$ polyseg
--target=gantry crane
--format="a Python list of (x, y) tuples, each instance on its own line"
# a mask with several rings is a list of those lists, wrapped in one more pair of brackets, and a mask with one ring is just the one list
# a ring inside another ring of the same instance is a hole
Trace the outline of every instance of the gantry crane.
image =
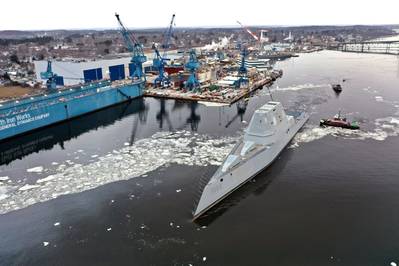
[(241, 51), (241, 59), (240, 66), (238, 70), (238, 74), (239, 78), (237, 85), (238, 88), (240, 88), (243, 86), (249, 85), (247, 84), (249, 83), (248, 76), (248, 71), (246, 66), (245, 63), (246, 58), (250, 53), (246, 48), (245, 46), (244, 46)]
[(188, 79), (185, 84), (185, 87), (191, 90), (197, 89), (199, 86), (199, 82), (196, 76), (196, 72), (200, 65), (196, 55), (196, 53), (194, 49), (191, 49), (189, 55), (189, 60), (185, 65), (185, 67), (189, 70), (190, 74), (189, 78)]
[[(47, 89), (51, 90), (55, 90), (58, 86), (64, 86), (64, 81), (65, 79), (72, 80), (77, 80), (81, 81), (85, 80), (81, 78), (67, 77), (61, 76), (55, 73), (52, 68), (53, 63), (50, 59), (48, 60), (47, 61), (47, 67), (46, 71), (42, 72), (40, 72), (40, 75), (41, 79), (46, 80), (46, 85)], [(61, 65), (57, 67), (61, 68)]]
[(167, 49), (171, 48), (170, 47), (170, 42), (172, 37), (174, 21), (175, 19), (175, 14), (173, 14), (170, 22), (169, 27), (165, 32), (162, 45), (163, 53), (162, 57), (165, 58), (167, 58)]
[(167, 49), (169, 49), (171, 36), (172, 36), (173, 25), (175, 16), (175, 14), (173, 14), (170, 24), (168, 28), (165, 32), (161, 46), (162, 50), (163, 48), (163, 53), (161, 57), (161, 55), (158, 48), (154, 43), (152, 47), (155, 53), (155, 56), (153, 60), (153, 65), (158, 71), (158, 76), (154, 81), (154, 86), (156, 87), (158, 86), (165, 87), (169, 86), (170, 82), (170, 78), (166, 75), (164, 68), (166, 64), (166, 61), (168, 61), (167, 54)]
[(58, 75), (53, 72), (52, 69), (52, 62), (53, 61), (49, 60), (47, 62), (47, 69), (45, 72), (41, 72), (40, 75), (42, 79), (47, 79), (46, 84), (47, 89), (56, 89), (57, 84), (56, 80), (57, 80)]
[(132, 55), (131, 62), (133, 67), (133, 71), (130, 71), (132, 80), (133, 79), (145, 80), (146, 78), (143, 70), (143, 63), (147, 61), (147, 59), (145, 55), (144, 54), (142, 46), (130, 31), (125, 27), (120, 19), (120, 18), (119, 14), (115, 13), (115, 15), (120, 26), (120, 31), (123, 37), (128, 50)]

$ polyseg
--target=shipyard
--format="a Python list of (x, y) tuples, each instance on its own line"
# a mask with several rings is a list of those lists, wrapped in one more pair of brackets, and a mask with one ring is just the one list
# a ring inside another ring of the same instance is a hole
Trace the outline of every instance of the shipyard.
[(399, 194), (399, 148), (399, 27), (394, 0), (386, 0), (373, 4), (353, 1), (321, 3), (315, 0), (289, 1), (280, 10), (276, 3), (251, 0), (241, 3), (222, 1), (181, 2), (177, 1), (128, 2), (120, 0), (104, 3), (72, 0), (67, 3), (23, 0), (16, 7), (15, 3), (5, 2), (0, 27), (0, 265), (266, 265), (379, 265), (396, 266), (399, 262), (399, 240), (397, 227)]

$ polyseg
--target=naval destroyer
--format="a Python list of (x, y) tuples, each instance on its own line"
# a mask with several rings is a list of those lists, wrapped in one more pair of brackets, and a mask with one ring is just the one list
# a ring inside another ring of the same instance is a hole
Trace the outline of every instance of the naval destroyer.
[(282, 103), (271, 101), (255, 111), (242, 139), (238, 142), (206, 185), (201, 195), (197, 206), (194, 212), (194, 219), (196, 219), (222, 200), (235, 190), (258, 174), (272, 163), (309, 118), (308, 114), (304, 113), (300, 113), (293, 115), (286, 115)]

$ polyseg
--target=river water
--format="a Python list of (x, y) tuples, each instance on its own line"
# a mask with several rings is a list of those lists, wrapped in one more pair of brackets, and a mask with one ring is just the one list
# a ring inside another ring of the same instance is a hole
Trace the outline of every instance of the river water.
[[(199, 179), (210, 177), (242, 133), (254, 111), (270, 99), (269, 89), (260, 90), (249, 99), (245, 112), (239, 112), (237, 106), (206, 106), (202, 104), (145, 98), (113, 107), (0, 144), (0, 265), (257, 265), (388, 265), (392, 262), (399, 263), (399, 137), (399, 58), (391, 55), (357, 54), (322, 51), (275, 63), (277, 68), (283, 69), (284, 75), (270, 89), (273, 99), (281, 101), (289, 111), (306, 110), (311, 114), (310, 120), (274, 164), (237, 191), (201, 219), (192, 223), (191, 218)], [(357, 131), (319, 127), (318, 122), (321, 118), (331, 117), (340, 110), (348, 119), (359, 121), (361, 128)], [(342, 82), (343, 92), (337, 96), (329, 84)]]

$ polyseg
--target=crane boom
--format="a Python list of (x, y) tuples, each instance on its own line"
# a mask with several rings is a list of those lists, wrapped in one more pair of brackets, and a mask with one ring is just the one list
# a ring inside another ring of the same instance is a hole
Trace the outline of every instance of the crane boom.
[(166, 64), (166, 61), (169, 60), (166, 56), (167, 56), (167, 49), (169, 48), (170, 44), (170, 39), (172, 35), (173, 26), (175, 17), (175, 14), (173, 14), (169, 26), (166, 30), (164, 34), (163, 39), (161, 46), (162, 50), (163, 48), (163, 53), (161, 57), (161, 55), (156, 44), (154, 42), (153, 47), (152, 47), (155, 53), (155, 57), (153, 60), (153, 66), (159, 71), (158, 76), (154, 81), (154, 86), (158, 86), (159, 85), (162, 87), (166, 87), (170, 85), (170, 79), (166, 74), (164, 68)]
[(132, 55), (131, 62), (134, 66), (134, 70), (132, 74), (132, 78), (144, 79), (145, 81), (145, 76), (143, 72), (143, 69), (142, 64), (148, 60), (144, 54), (143, 49), (141, 45), (131, 32), (124, 26), (120, 18), (119, 14), (115, 13), (115, 16), (120, 26), (120, 31), (124, 39), (126, 45), (129, 51)]
[(167, 49), (171, 48), (170, 47), (170, 40), (172, 36), (174, 20), (175, 18), (175, 14), (173, 14), (169, 26), (166, 31), (165, 31), (162, 45), (163, 51), (163, 58), (166, 58), (167, 54)]
[(241, 22), (237, 21), (238, 24), (245, 30), (246, 30), (246, 32), (252, 36), (256, 41), (259, 41), (259, 37), (254, 34), (250, 29), (249, 31), (249, 28), (244, 26)]

